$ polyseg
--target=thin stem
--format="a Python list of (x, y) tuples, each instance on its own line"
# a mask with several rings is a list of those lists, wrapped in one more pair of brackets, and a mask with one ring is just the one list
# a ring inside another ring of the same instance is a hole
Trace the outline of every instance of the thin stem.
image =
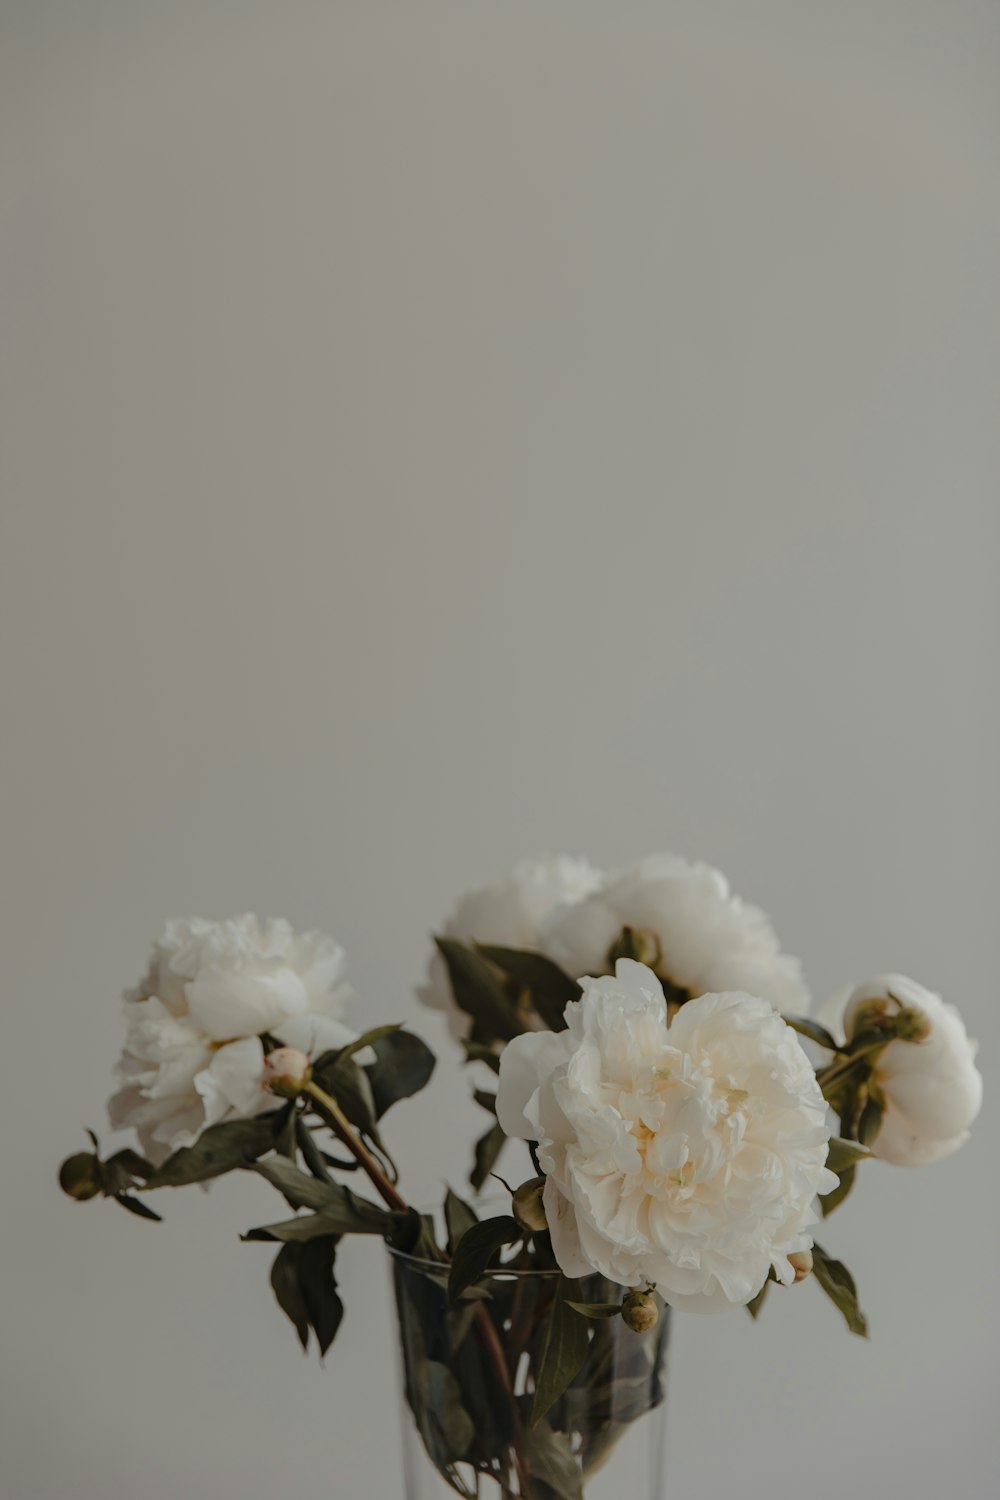
[(882, 1049), (892, 1037), (886, 1037), (870, 1044), (856, 1052), (842, 1062), (832, 1064), (816, 1076), (824, 1095), (830, 1085), (838, 1082), (850, 1073), (857, 1062), (865, 1057)]

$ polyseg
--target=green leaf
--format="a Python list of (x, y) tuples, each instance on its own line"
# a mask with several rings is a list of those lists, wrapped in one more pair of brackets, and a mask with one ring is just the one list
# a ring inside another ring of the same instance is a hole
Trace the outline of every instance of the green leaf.
[(622, 1311), (622, 1302), (587, 1303), (568, 1301), (567, 1305), (586, 1317), (595, 1320), (605, 1320), (620, 1316)]
[(807, 1037), (814, 1042), (828, 1050), (837, 1051), (841, 1050), (840, 1046), (830, 1031), (819, 1023), (811, 1018), (794, 1015), (784, 1015), (783, 1018), (787, 1025), (797, 1032)]
[(535, 1010), (548, 1028), (557, 1032), (566, 1028), (564, 1013), (567, 1004), (578, 999), (582, 992), (580, 985), (553, 962), (540, 953), (492, 945), (476, 944), (477, 951), (514, 980), (519, 987), (529, 989)]
[(422, 1039), (405, 1030), (390, 1032), (372, 1045), (377, 1060), (365, 1068), (370, 1083), (376, 1116), (380, 1119), (393, 1104), (418, 1092), (427, 1084), (433, 1072), (436, 1061), (434, 1054)]
[(455, 1247), (448, 1282), (448, 1294), (450, 1302), (455, 1302), (463, 1291), (483, 1274), (500, 1248), (523, 1237), (523, 1231), (512, 1216), (507, 1215), (478, 1222), (469, 1227)]
[(859, 1161), (871, 1158), (872, 1154), (864, 1145), (839, 1137), (831, 1137), (826, 1164), (829, 1169), (839, 1175)]
[(466, 1055), (466, 1062), (484, 1062), (494, 1073), (498, 1074), (500, 1066), (500, 1057), (493, 1047), (465, 1039), (461, 1043)]
[(452, 1372), (442, 1363), (425, 1359), (417, 1365), (414, 1381), (416, 1399), (414, 1409), (420, 1431), (432, 1459), (438, 1467), (450, 1466), (464, 1457), (476, 1435), (472, 1420), (461, 1404), (461, 1390)]
[(275, 1116), (275, 1150), (294, 1162), (296, 1155), (296, 1147), (298, 1115), (293, 1102), (289, 1101)]
[(840, 1173), (838, 1186), (825, 1195), (821, 1196), (819, 1200), (823, 1217), (827, 1217), (846, 1199), (853, 1187), (856, 1173), (855, 1165), (851, 1165)]
[(402, 1023), (393, 1023), (372, 1028), (361, 1035), (338, 1052), (337, 1060), (342, 1062), (350, 1058), (363, 1049), (399, 1032), (402, 1028)]
[(468, 1230), (478, 1222), (478, 1217), (474, 1209), (448, 1187), (446, 1194), (444, 1210), (447, 1233), (447, 1245), (449, 1253), (453, 1253), (456, 1246)]
[(314, 1070), (314, 1080), (322, 1089), (333, 1097), (351, 1124), (368, 1134), (378, 1143), (379, 1139), (375, 1104), (369, 1076), (353, 1059), (340, 1057), (333, 1065), (321, 1070)]
[(303, 1350), (307, 1350), (310, 1324), (308, 1311), (299, 1278), (299, 1260), (303, 1246), (296, 1243), (285, 1243), (280, 1249), (272, 1265), (270, 1273), (270, 1284), (279, 1305), (294, 1326)]
[(228, 1122), (209, 1127), (201, 1134), (193, 1145), (176, 1151), (153, 1172), (146, 1182), (147, 1189), (182, 1186), (189, 1183), (210, 1180), (234, 1169), (247, 1167), (274, 1147), (274, 1118), (270, 1114), (251, 1119)]
[(546, 1422), (541, 1421), (525, 1430), (523, 1437), (524, 1453), (532, 1478), (546, 1485), (555, 1500), (584, 1500), (583, 1477), (580, 1466), (572, 1452), (568, 1435), (556, 1431)]
[(507, 1139), (499, 1124), (494, 1124), (475, 1145), (475, 1165), (470, 1177), (471, 1186), (477, 1191), (481, 1188), (492, 1170)]
[(860, 1114), (857, 1131), (859, 1140), (867, 1146), (873, 1143), (877, 1138), (881, 1125), (885, 1107), (883, 1102), (869, 1092), (869, 1096)]
[(145, 1219), (157, 1222), (162, 1222), (162, 1216), (156, 1212), (138, 1198), (124, 1192), (119, 1192), (113, 1195), (115, 1200), (124, 1208), (133, 1214)]
[(437, 936), (435, 942), (447, 966), (455, 1003), (473, 1019), (472, 1040), (481, 1042), (508, 1041), (525, 1030), (489, 963), (477, 952), (452, 939)]
[(325, 1355), (337, 1334), (344, 1315), (343, 1304), (339, 1296), (334, 1272), (337, 1238), (332, 1236), (313, 1239), (296, 1247), (299, 1251), (298, 1276), (308, 1315), (309, 1322), (315, 1333), (321, 1357)]
[(850, 1331), (862, 1337), (868, 1338), (867, 1320), (859, 1306), (857, 1292), (852, 1275), (843, 1263), (830, 1257), (820, 1246), (814, 1243), (812, 1251), (813, 1257), (813, 1274), (825, 1293), (842, 1313)]
[(477, 1104), (495, 1117), (496, 1115), (496, 1093), (480, 1089), (475, 1089), (473, 1096)]
[(326, 1232), (338, 1233), (354, 1232), (387, 1234), (404, 1215), (394, 1213), (354, 1194), (342, 1184), (319, 1180), (303, 1172), (285, 1158), (275, 1157), (251, 1165), (249, 1169), (258, 1173), (280, 1191), (291, 1207), (310, 1209), (330, 1220), (339, 1221)]
[(578, 1284), (560, 1275), (553, 1304), (548, 1318), (542, 1350), (535, 1372), (535, 1387), (530, 1422), (533, 1428), (564, 1393), (583, 1365), (588, 1349), (587, 1323), (569, 1304), (569, 1294), (578, 1290)]
[(761, 1310), (771, 1284), (770, 1275), (764, 1282), (760, 1290), (746, 1305), (748, 1311), (753, 1319), (756, 1320)]

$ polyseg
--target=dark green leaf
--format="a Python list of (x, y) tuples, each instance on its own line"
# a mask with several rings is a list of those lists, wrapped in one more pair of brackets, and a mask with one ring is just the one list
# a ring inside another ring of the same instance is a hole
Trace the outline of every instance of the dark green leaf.
[(312, 1209), (329, 1220), (338, 1220), (325, 1232), (336, 1233), (389, 1233), (402, 1215), (396, 1214), (354, 1194), (342, 1184), (319, 1180), (305, 1173), (284, 1158), (276, 1157), (253, 1164), (250, 1169), (262, 1176), (281, 1192), (291, 1207)]
[(116, 1201), (124, 1208), (136, 1216), (161, 1223), (162, 1217), (139, 1199), (129, 1194), (123, 1192), (119, 1192), (113, 1195)]
[(579, 984), (548, 958), (539, 953), (491, 945), (476, 944), (478, 952), (512, 978), (519, 987), (528, 989), (536, 1012), (550, 1029), (557, 1032), (565, 1029), (564, 1011), (567, 1004), (578, 999), (582, 992)]
[(339, 1051), (337, 1060), (341, 1062), (352, 1057), (361, 1050), (399, 1032), (402, 1027), (402, 1023), (392, 1023), (370, 1029)]
[(830, 1031), (812, 1018), (784, 1014), (783, 1019), (793, 1029), (828, 1050), (837, 1051), (841, 1050), (839, 1045)]
[(588, 1334), (587, 1321), (571, 1308), (569, 1298), (579, 1290), (579, 1284), (560, 1275), (553, 1305), (548, 1318), (543, 1346), (535, 1372), (535, 1388), (530, 1421), (534, 1427), (563, 1394), (582, 1366), (588, 1352)]
[(296, 1153), (297, 1124), (298, 1115), (293, 1102), (289, 1101), (287, 1105), (275, 1115), (275, 1149), (283, 1156), (294, 1162)]
[(869, 1096), (860, 1114), (857, 1130), (859, 1140), (866, 1145), (871, 1145), (876, 1139), (881, 1125), (885, 1107), (881, 1100), (875, 1098), (870, 1092)]
[(272, 1265), (270, 1273), (270, 1283), (278, 1304), (293, 1324), (303, 1350), (308, 1349), (309, 1315), (299, 1277), (299, 1261), (303, 1246), (296, 1243), (285, 1243), (280, 1249)]
[(833, 1212), (846, 1198), (852, 1189), (854, 1183), (856, 1170), (852, 1164), (839, 1174), (838, 1186), (825, 1195), (821, 1196), (819, 1201), (824, 1218)]
[(523, 1232), (513, 1217), (508, 1215), (478, 1222), (470, 1226), (455, 1247), (448, 1282), (448, 1293), (450, 1301), (455, 1302), (461, 1293), (483, 1274), (501, 1247), (522, 1238)]
[(622, 1302), (588, 1303), (568, 1301), (567, 1305), (584, 1316), (594, 1320), (607, 1320), (621, 1315), (622, 1309)]
[(327, 1352), (337, 1333), (344, 1315), (343, 1304), (338, 1294), (334, 1270), (337, 1241), (336, 1237), (319, 1237), (298, 1246), (299, 1254), (298, 1276), (308, 1315), (309, 1322), (315, 1332), (321, 1357)]
[(474, 1424), (461, 1403), (461, 1390), (453, 1374), (443, 1363), (423, 1359), (415, 1372), (415, 1383), (420, 1395), (416, 1414), (421, 1433), (432, 1459), (438, 1466), (451, 1465), (464, 1457), (475, 1435)]
[(583, 1475), (571, 1449), (569, 1436), (555, 1430), (546, 1422), (540, 1421), (524, 1431), (524, 1452), (532, 1478), (546, 1485), (554, 1500), (583, 1500)]
[(480, 954), (453, 939), (438, 937), (435, 941), (447, 966), (455, 1003), (473, 1019), (472, 1040), (481, 1042), (506, 1041), (521, 1033), (524, 1028), (494, 971)]
[[(295, 1122), (296, 1141), (311, 1174), (317, 1179), (328, 1183), (332, 1181), (326, 1165), (324, 1154), (317, 1145), (310, 1129), (304, 1118), (296, 1115)], [(356, 1168), (358, 1164), (352, 1161), (351, 1168)]]
[(473, 1096), (477, 1104), (495, 1117), (496, 1115), (496, 1093), (480, 1089), (476, 1089)]
[(379, 1139), (374, 1098), (368, 1073), (351, 1058), (340, 1058), (336, 1063), (321, 1072), (314, 1073), (314, 1080), (320, 1088), (332, 1096), (352, 1125), (370, 1135), (377, 1143)]
[(274, 1147), (274, 1119), (271, 1114), (249, 1119), (222, 1123), (205, 1129), (192, 1146), (178, 1150), (153, 1172), (146, 1184), (147, 1188), (173, 1187), (209, 1180), (237, 1168), (244, 1168)]
[(746, 1305), (751, 1317), (756, 1320), (764, 1303), (771, 1281), (769, 1276), (764, 1282), (760, 1290)]
[(859, 1307), (856, 1287), (852, 1275), (843, 1263), (830, 1257), (821, 1247), (814, 1243), (812, 1251), (813, 1257), (813, 1274), (825, 1293), (842, 1313), (851, 1332), (863, 1337), (868, 1338), (867, 1319)]
[(832, 1171), (839, 1174), (859, 1161), (871, 1157), (871, 1152), (862, 1144), (839, 1137), (831, 1137), (826, 1165)]
[(376, 1116), (380, 1119), (393, 1104), (418, 1092), (427, 1084), (433, 1072), (436, 1060), (432, 1051), (419, 1037), (408, 1031), (396, 1031), (388, 1034), (374, 1044), (376, 1062), (367, 1066), (366, 1071), (370, 1082)]
[(466, 1055), (466, 1062), (473, 1062), (477, 1061), (485, 1063), (494, 1073), (499, 1073), (500, 1057), (493, 1047), (463, 1039), (462, 1045)]
[(104, 1164), (105, 1168), (112, 1167), (119, 1168), (128, 1174), (130, 1178), (141, 1181), (145, 1181), (153, 1175), (154, 1169), (149, 1161), (130, 1148), (125, 1148), (113, 1154)]
[(448, 1187), (446, 1194), (444, 1209), (449, 1253), (453, 1252), (455, 1247), (467, 1231), (478, 1222), (478, 1217), (474, 1209)]
[(470, 1177), (470, 1183), (475, 1190), (479, 1191), (492, 1170), (507, 1139), (499, 1124), (494, 1124), (475, 1145), (475, 1165)]

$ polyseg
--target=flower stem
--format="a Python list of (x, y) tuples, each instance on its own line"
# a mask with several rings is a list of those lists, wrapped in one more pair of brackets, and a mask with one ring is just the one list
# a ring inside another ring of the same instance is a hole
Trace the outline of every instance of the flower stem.
[[(402, 1213), (410, 1212), (409, 1206), (386, 1176), (358, 1136), (336, 1101), (314, 1082), (310, 1080), (303, 1091), (312, 1101), (315, 1108), (358, 1162), (389, 1208)], [(500, 1382), (511, 1402), (513, 1421), (512, 1451), (521, 1495), (526, 1500), (530, 1500), (531, 1493), (528, 1474), (522, 1452), (522, 1425), (505, 1356), (495, 1327), (483, 1303), (478, 1301), (474, 1318)]]
[(862, 1048), (842, 1061), (832, 1064), (818, 1074), (817, 1079), (824, 1094), (831, 1085), (840, 1082), (842, 1078), (848, 1075), (858, 1061), (882, 1049), (892, 1038), (888, 1036)]

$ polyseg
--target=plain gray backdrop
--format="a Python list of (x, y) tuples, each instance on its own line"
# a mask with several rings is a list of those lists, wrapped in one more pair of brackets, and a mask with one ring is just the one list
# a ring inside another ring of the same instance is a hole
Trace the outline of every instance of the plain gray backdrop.
[(874, 1166), (825, 1235), (857, 1273), (873, 1340), (853, 1340), (814, 1286), (771, 1298), (765, 1317), (679, 1318), (670, 1372), (671, 1497), (992, 1496), (998, 1459), (997, 799), (1000, 7), (975, 0), (681, 5), (581, 0), (157, 3), (135, 0), (4, 0), (0, 7), (0, 197), (4, 923), (1, 1493), (12, 1500), (258, 1500), (289, 1492), (400, 1496), (386, 1279), (379, 1246), (354, 1243), (341, 1256), (349, 1316), (325, 1369), (301, 1355), (266, 1286), (270, 1252), (237, 1236), (275, 1209), (269, 1189), (246, 1180), (170, 1197), (162, 1227), (58, 1196), (54, 1170), (102, 1115), (121, 1032), (118, 999), (166, 915), (255, 910), (330, 929), (349, 947), (361, 1024), (406, 1018), (443, 1052), (434, 1088), (391, 1122), (412, 1197), (461, 1181), (480, 1114), (438, 1022), (413, 1001), (434, 928), (458, 894), (530, 852), (568, 850), (611, 864), (663, 846), (718, 862), (803, 958), (817, 998), (845, 981), (900, 967), (958, 1003), (981, 1042), (987, 1101), (972, 1142), (947, 1164), (908, 1172)]

